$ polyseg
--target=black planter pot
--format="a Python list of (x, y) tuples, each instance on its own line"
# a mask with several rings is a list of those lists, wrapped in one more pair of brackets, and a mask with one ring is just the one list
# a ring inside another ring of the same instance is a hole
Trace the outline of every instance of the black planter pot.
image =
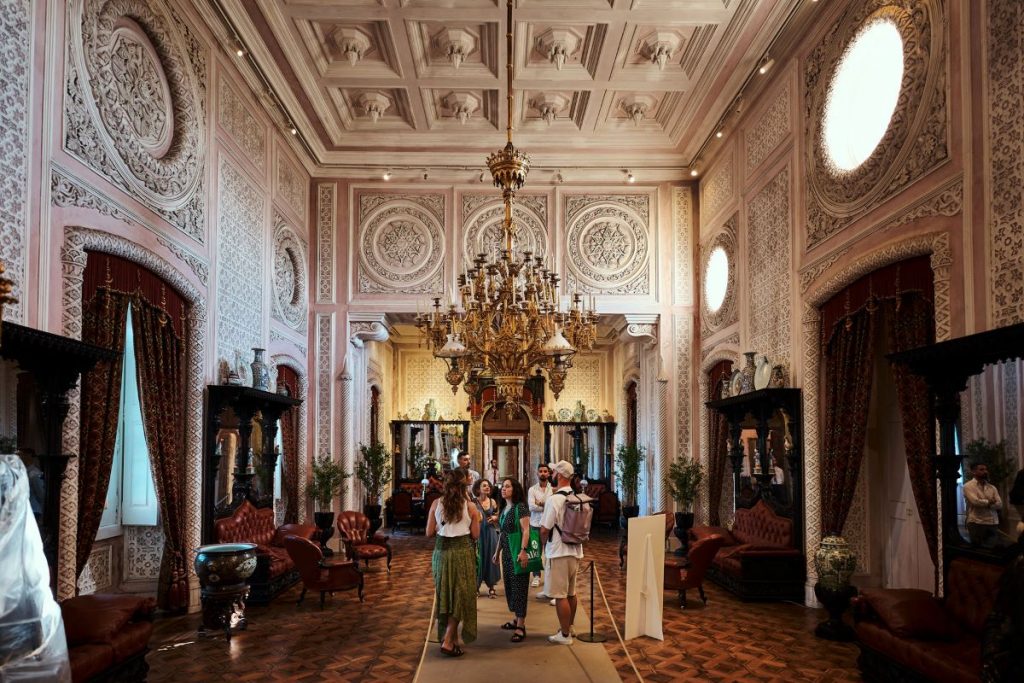
[(374, 505), (366, 504), (363, 509), (364, 514), (366, 515), (370, 522), (370, 528), (368, 538), (372, 538), (375, 533), (380, 529), (383, 523), (381, 516), (382, 506), (378, 504)]
[(819, 582), (814, 587), (815, 596), (828, 612), (829, 617), (826, 621), (819, 623), (815, 630), (815, 635), (820, 638), (836, 641), (846, 642), (855, 640), (855, 635), (853, 629), (843, 621), (842, 617), (852, 598), (857, 595), (857, 588), (851, 585), (846, 585), (832, 590)]
[(685, 556), (688, 552), (689, 537), (688, 532), (694, 525), (694, 513), (690, 512), (674, 512), (675, 522), (674, 533), (682, 546), (674, 552), (675, 556)]
[(332, 556), (334, 551), (327, 547), (327, 541), (334, 535), (334, 519), (335, 515), (333, 511), (327, 512), (314, 512), (314, 522), (319, 531), (318, 538), (319, 545), (324, 557)]
[(620, 523), (623, 530), (628, 529), (628, 519), (640, 516), (639, 515), (639, 505), (623, 505), (621, 508), (621, 516)]

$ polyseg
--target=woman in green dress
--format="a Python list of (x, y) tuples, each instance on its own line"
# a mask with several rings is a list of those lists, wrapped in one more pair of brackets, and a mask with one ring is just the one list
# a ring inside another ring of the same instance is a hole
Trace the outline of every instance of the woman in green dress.
[(477, 633), (476, 588), (477, 569), (476, 552), (473, 541), (480, 536), (480, 514), (476, 506), (470, 504), (465, 474), (458, 468), (447, 473), (444, 482), (442, 497), (434, 501), (428, 513), (426, 535), (430, 537), (437, 536), (432, 562), (432, 567), (435, 585), (439, 632), (443, 631), (441, 653), (447, 656), (460, 657), (464, 652), (459, 643), (459, 628), (461, 623), (463, 643), (474, 642)]

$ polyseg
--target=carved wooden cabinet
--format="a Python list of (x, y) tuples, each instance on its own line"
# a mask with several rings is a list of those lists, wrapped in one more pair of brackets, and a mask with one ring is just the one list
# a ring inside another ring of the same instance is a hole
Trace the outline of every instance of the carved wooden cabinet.
[(215, 541), (213, 529), (214, 520), (230, 514), (247, 499), (256, 507), (270, 507), (273, 503), (273, 476), (280, 454), (274, 447), (280, 417), (286, 411), (302, 403), (301, 399), (242, 386), (222, 385), (208, 385), (206, 393), (202, 507), (202, 541), (207, 544)]

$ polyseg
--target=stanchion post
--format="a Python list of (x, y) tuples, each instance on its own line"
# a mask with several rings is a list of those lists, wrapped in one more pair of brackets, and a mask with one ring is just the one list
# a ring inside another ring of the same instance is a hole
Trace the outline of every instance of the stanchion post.
[(608, 639), (602, 634), (598, 634), (594, 632), (594, 596), (595, 574), (595, 563), (592, 559), (590, 563), (590, 620), (590, 632), (579, 635), (576, 639), (584, 642), (595, 643), (605, 642)]

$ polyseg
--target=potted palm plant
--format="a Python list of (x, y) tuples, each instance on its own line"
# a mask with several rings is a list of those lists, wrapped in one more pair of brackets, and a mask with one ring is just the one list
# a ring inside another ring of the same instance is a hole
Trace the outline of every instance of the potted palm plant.
[(342, 483), (351, 475), (342, 469), (341, 465), (327, 455), (323, 455), (314, 459), (312, 469), (312, 484), (310, 490), (310, 495), (316, 507), (314, 514), (314, 521), (320, 532), (319, 537), (320, 547), (326, 557), (334, 553), (325, 545), (333, 534), (334, 513), (331, 508), (334, 497), (340, 495)]
[(622, 515), (622, 524), (624, 528), (628, 519), (639, 515), (639, 507), (637, 503), (637, 496), (642, 465), (646, 458), (646, 450), (643, 446), (622, 444), (618, 449), (616, 455), (616, 476), (623, 496)]
[(407, 465), (410, 478), (418, 478), (422, 477), (427, 458), (423, 448), (420, 444), (415, 443), (410, 446), (407, 459)]
[(382, 526), (381, 511), (381, 500), (386, 489), (392, 478), (392, 455), (381, 442), (377, 442), (370, 445), (360, 444), (359, 448), (361, 457), (356, 466), (356, 475), (365, 488), (366, 494), (366, 503), (363, 510), (371, 522), (371, 536)]
[(670, 465), (666, 478), (666, 483), (669, 494), (680, 508), (675, 514), (675, 534), (681, 544), (678, 555), (685, 555), (688, 549), (688, 531), (693, 527), (694, 521), (693, 505), (704, 476), (703, 466), (688, 457), (675, 459)]

